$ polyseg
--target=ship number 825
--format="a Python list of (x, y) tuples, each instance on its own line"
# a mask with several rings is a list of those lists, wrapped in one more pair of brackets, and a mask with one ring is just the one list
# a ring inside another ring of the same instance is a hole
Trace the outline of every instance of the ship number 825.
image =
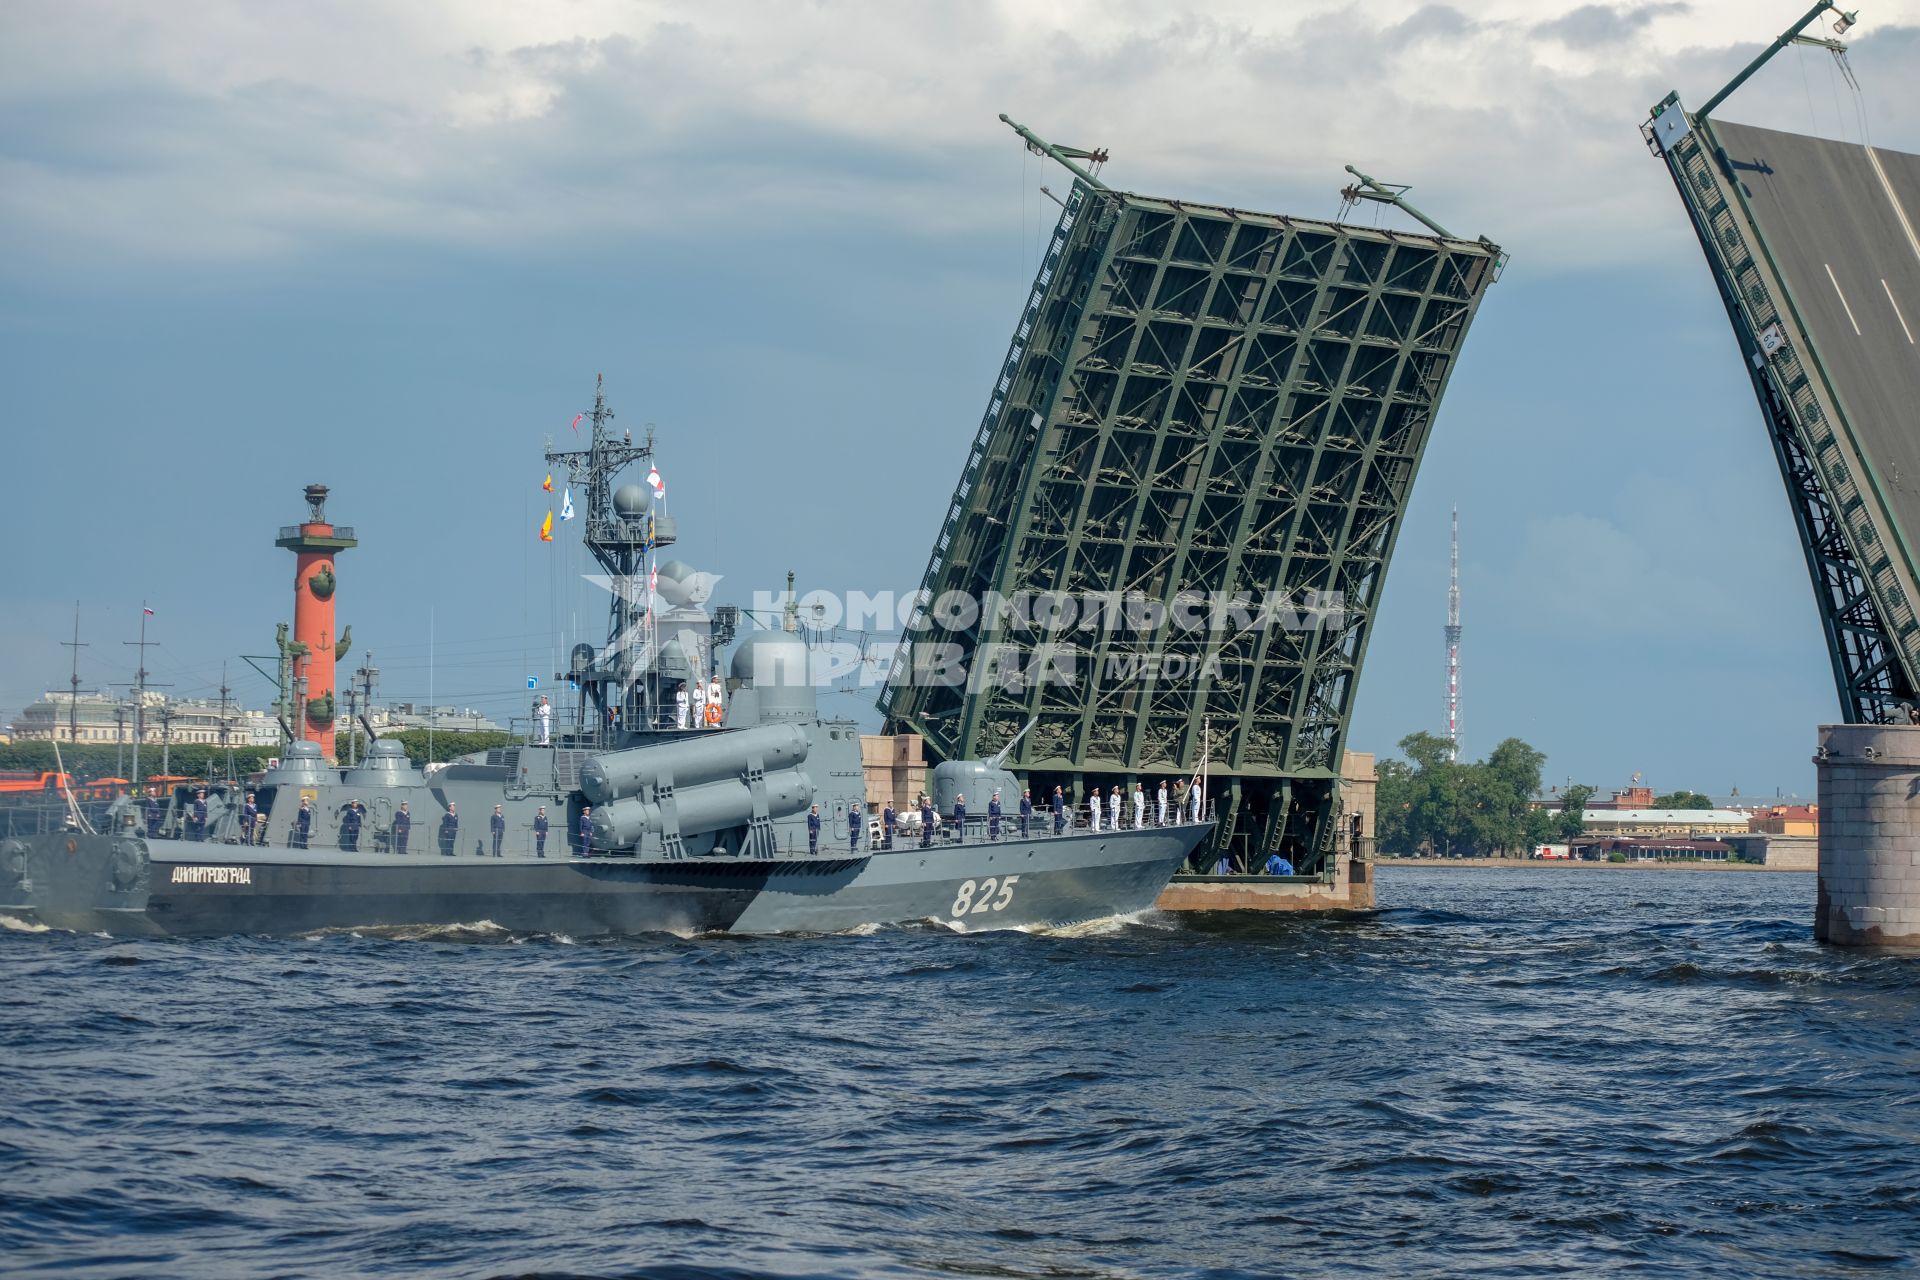
[(1011, 903), (1015, 884), (1020, 880), (1020, 875), (1010, 875), (1000, 879), (989, 877), (977, 883), (969, 878), (959, 888), (950, 913), (954, 917), (1002, 911)]

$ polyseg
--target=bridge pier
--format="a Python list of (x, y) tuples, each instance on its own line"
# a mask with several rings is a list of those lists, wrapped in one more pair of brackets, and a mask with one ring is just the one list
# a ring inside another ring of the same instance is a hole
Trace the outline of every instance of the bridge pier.
[(1900, 946), (1920, 948), (1920, 725), (1827, 725), (1819, 727), (1820, 749), (1816, 757), (1819, 803), (1818, 894), (1814, 932), (1817, 940), (1843, 946)]

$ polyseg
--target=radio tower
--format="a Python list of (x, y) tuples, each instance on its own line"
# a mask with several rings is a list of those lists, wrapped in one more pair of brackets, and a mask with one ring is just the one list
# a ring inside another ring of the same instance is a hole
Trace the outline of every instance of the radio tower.
[(1460, 748), (1459, 704), (1459, 649), (1462, 629), (1460, 611), (1458, 521), (1458, 514), (1456, 506), (1452, 513), (1448, 617), (1445, 629), (1447, 676), (1446, 701), (1447, 738), (1451, 744), (1454, 758), (1458, 759)]

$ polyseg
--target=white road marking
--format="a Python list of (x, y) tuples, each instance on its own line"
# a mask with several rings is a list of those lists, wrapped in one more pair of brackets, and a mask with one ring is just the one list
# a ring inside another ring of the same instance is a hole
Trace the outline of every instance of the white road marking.
[(1915, 230), (1884, 171), (1872, 147), (1866, 147), (1865, 151), (1874, 170), (1917, 258), (1920, 258), (1920, 237), (1916, 237)]
[(1915, 345), (1915, 339), (1885, 279), (1881, 277), (1881, 282), (1884, 290), (1910, 345)]
[(1860, 328), (1840, 288), (1829, 264), (1823, 264), (1850, 322), (1857, 336), (1862, 336)]

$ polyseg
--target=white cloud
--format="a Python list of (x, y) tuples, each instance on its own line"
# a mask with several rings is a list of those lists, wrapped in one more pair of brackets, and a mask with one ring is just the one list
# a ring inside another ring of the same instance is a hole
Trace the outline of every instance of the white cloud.
[[(0, 23), (0, 225), (55, 258), (224, 260), (288, 254), (347, 235), (509, 247), (564, 239), (848, 217), (955, 232), (1005, 225), (1019, 154), (993, 118), (1001, 109), (1064, 141), (1114, 148), (1110, 178), (1126, 187), (1329, 216), (1346, 161), (1417, 188), (1414, 198), (1459, 232), (1491, 234), (1534, 266), (1617, 260), (1685, 243), (1673, 196), (1634, 133), (1647, 108), (1671, 86), (1699, 102), (1792, 15), (1757, 17), (1748, 3), (1462, 4), (1067, 3), (978, 5), (851, 3), (396, 2), (293, 6), (214, 0), (187, 9), (132, 0), (16, 0)], [(1920, 0), (1878, 3), (1858, 31), (1855, 58), (1882, 145), (1920, 147), (1920, 121), (1891, 119), (1920, 61)], [(1794, 50), (1735, 101), (1739, 119), (1828, 132), (1859, 128), (1850, 101), (1835, 98), (1825, 53)]]

